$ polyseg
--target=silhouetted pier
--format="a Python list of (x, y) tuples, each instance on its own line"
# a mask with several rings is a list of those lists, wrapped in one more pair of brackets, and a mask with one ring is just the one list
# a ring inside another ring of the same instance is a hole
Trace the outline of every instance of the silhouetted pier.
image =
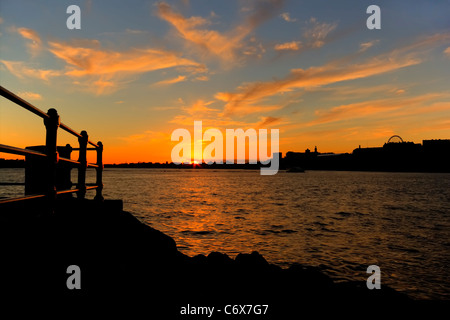
[[(31, 104), (0, 85), (1, 95), (5, 98), (43, 119), (46, 132), (45, 145), (25, 148), (0, 144), (0, 152), (24, 156), (26, 156), (25, 197), (0, 199), (0, 205), (25, 202), (34, 199), (45, 199), (50, 208), (54, 207), (55, 201), (59, 196), (76, 193), (78, 199), (84, 199), (87, 191), (95, 188), (96, 192), (94, 200), (103, 201), (102, 191), (103, 187), (102, 179), (103, 165), (102, 155), (103, 151), (103, 145), (101, 141), (95, 143), (89, 140), (87, 131), (78, 132), (61, 122), (57, 110), (52, 108), (46, 113)], [(61, 129), (78, 138), (79, 148), (73, 148), (69, 145), (63, 146), (57, 146), (58, 129)], [(89, 166), (96, 169), (96, 183), (91, 185), (86, 184), (86, 170)], [(78, 179), (75, 190), (71, 188), (70, 173), (72, 168), (78, 168)], [(87, 163), (87, 151), (95, 151), (97, 162), (93, 163)], [(79, 152), (78, 160), (70, 159), (70, 153), (74, 150)], [(2, 185), (17, 185), (18, 183), (1, 182)]]

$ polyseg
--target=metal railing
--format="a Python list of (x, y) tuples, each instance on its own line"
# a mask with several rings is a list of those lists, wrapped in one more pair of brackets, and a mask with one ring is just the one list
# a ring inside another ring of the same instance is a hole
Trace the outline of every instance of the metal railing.
[[(44, 184), (46, 192), (41, 194), (35, 194), (17, 198), (0, 199), (0, 204), (22, 201), (39, 198), (47, 198), (52, 206), (58, 195), (72, 193), (76, 193), (78, 199), (84, 199), (87, 190), (96, 189), (96, 195), (94, 199), (103, 201), (102, 191), (103, 187), (102, 179), (103, 165), (102, 155), (103, 151), (103, 145), (101, 141), (94, 143), (88, 139), (88, 135), (86, 131), (77, 132), (72, 129), (60, 121), (60, 117), (55, 109), (50, 109), (45, 113), (28, 102), (1, 86), (0, 87), (0, 94), (5, 98), (42, 118), (43, 118), (46, 129), (45, 153), (29, 149), (24, 149), (6, 145), (0, 144), (0, 152), (18, 155), (34, 157), (46, 158), (46, 171)], [(57, 139), (58, 127), (78, 138), (79, 147), (71, 149), (79, 151), (79, 157), (78, 161), (59, 156), (57, 148)], [(61, 190), (56, 190), (56, 181), (57, 167), (60, 162), (78, 169), (78, 181), (75, 189)], [(96, 168), (96, 184), (87, 186), (86, 182), (86, 168), (91, 167)], [(87, 151), (95, 150), (97, 154), (97, 159), (96, 163), (87, 163)], [(88, 144), (94, 148), (87, 148)], [(4, 185), (9, 183), (1, 183)]]

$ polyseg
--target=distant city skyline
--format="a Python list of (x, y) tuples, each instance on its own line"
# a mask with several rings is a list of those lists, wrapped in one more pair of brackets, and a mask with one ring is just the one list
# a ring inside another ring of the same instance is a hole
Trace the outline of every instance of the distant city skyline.
[[(276, 0), (254, 1), (241, 0), (222, 2), (180, 0), (163, 2), (151, 1), (4, 1), (0, 2), (0, 63), (1, 85), (43, 110), (57, 108), (63, 122), (78, 131), (86, 130), (93, 141), (101, 140), (105, 146), (104, 163), (140, 162), (170, 162), (172, 149), (176, 142), (171, 142), (170, 135), (177, 127), (192, 130), (193, 121), (203, 121), (203, 128), (232, 129), (280, 129), (280, 152), (313, 150), (315, 146), (322, 152), (346, 153), (358, 147), (382, 146), (388, 138), (396, 134), (409, 141), (450, 138), (450, 37), (449, 2), (412, 1), (408, 2), (338, 1), (286, 1)], [(20, 147), (44, 144), (45, 130), (41, 121), (2, 98), (0, 106), (0, 143)], [(366, 8), (373, 3), (381, 7), (381, 30), (368, 30)], [(67, 6), (77, 4), (81, 11), (81, 30), (69, 30), (66, 26)], [(76, 146), (77, 141), (62, 133), (57, 144)], [(12, 158), (4, 153), (0, 157)]]

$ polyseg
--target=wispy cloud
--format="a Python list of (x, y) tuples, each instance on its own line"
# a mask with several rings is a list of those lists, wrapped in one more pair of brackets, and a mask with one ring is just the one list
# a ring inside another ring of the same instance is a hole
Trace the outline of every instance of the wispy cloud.
[(181, 82), (186, 81), (187, 77), (185, 76), (180, 75), (174, 78), (169, 79), (160, 81), (152, 85), (155, 86), (165, 86), (175, 84)]
[(106, 94), (116, 91), (118, 89), (119, 85), (118, 83), (110, 80), (105, 80), (99, 79), (97, 80), (92, 81), (94, 82), (89, 82), (88, 87), (87, 86), (88, 91), (92, 91), (96, 93), (97, 95)]
[(266, 50), (262, 43), (257, 41), (254, 37), (251, 37), (249, 43), (243, 48), (242, 53), (248, 57), (253, 56), (259, 59), (261, 59), (266, 51)]
[(415, 133), (429, 132), (438, 131), (444, 131), (450, 130), (450, 120), (446, 119), (439, 119), (439, 120), (414, 128)]
[(280, 16), (284, 21), (289, 22), (295, 22), (298, 20), (296, 19), (291, 17), (290, 14), (291, 13), (285, 12), (281, 14), (280, 15)]
[(128, 34), (137, 35), (145, 34), (149, 32), (144, 30), (131, 29), (128, 28), (124, 31)]
[(89, 75), (99, 75), (132, 74), (141, 73), (180, 66), (201, 66), (200, 64), (191, 60), (183, 58), (178, 53), (163, 50), (153, 49), (132, 49), (122, 52), (103, 49), (100, 47), (98, 42), (94, 41), (91, 46), (82, 45), (75, 43), (53, 42), (49, 42), (49, 51), (59, 58), (65, 61), (68, 65), (67, 75), (77, 77)]
[(65, 61), (67, 65), (64, 74), (68, 76), (78, 78), (83, 77), (87, 78), (89, 85), (94, 84), (93, 88), (97, 94), (109, 93), (118, 88), (117, 82), (124, 78), (137, 74), (163, 69), (171, 68), (181, 66), (187, 66), (195, 68), (204, 68), (204, 66), (194, 61), (182, 57), (177, 53), (165, 50), (148, 48), (144, 49), (130, 49), (122, 52), (103, 49), (98, 41), (94, 40), (92, 41), (75, 41), (71, 43), (59, 42), (49, 42), (49, 51), (59, 58)]
[(247, 35), (247, 31), (242, 34), (226, 34), (226, 35), (214, 30), (210, 30), (206, 28), (211, 22), (207, 19), (196, 16), (186, 18), (179, 13), (175, 12), (169, 4), (163, 2), (158, 4), (158, 9), (157, 13), (160, 18), (170, 23), (178, 32), (181, 37), (190, 43), (192, 43), (205, 52), (218, 56), (222, 59), (229, 61), (235, 60), (235, 50), (242, 46), (241, 41)]
[(231, 114), (244, 106), (247, 107), (250, 101), (254, 103), (268, 97), (294, 89), (310, 87), (311, 86), (321, 86), (338, 82), (363, 78), (384, 73), (420, 63), (421, 60), (412, 58), (391, 60), (387, 57), (383, 59), (373, 59), (365, 63), (343, 66), (337, 63), (333, 62), (320, 67), (312, 67), (305, 70), (301, 69), (293, 69), (288, 76), (282, 79), (268, 82), (259, 82), (246, 85), (236, 93), (220, 93), (216, 95), (217, 98), (227, 103), (224, 110), (224, 114)]
[(171, 24), (177, 31), (179, 36), (203, 52), (217, 57), (226, 62), (236, 62), (240, 56), (238, 51), (244, 49), (245, 51), (245, 46), (244, 39), (257, 27), (262, 23), (275, 15), (282, 6), (284, 1), (280, 0), (269, 0), (265, 1), (256, 2), (254, 7), (248, 11), (251, 12), (246, 16), (245, 20), (234, 28), (226, 32), (220, 32), (209, 28), (211, 22), (209, 19), (198, 16), (194, 16), (187, 18), (177, 12), (168, 4), (164, 2), (158, 3), (157, 8), (157, 16)]
[(312, 17), (307, 23), (306, 29), (303, 34), (307, 41), (308, 46), (315, 48), (319, 48), (323, 46), (327, 37), (332, 31), (336, 29), (338, 23), (331, 23), (319, 22), (316, 18)]
[(196, 80), (199, 81), (208, 81), (209, 79), (209, 77), (204, 75), (202, 76), (198, 76), (194, 79)]
[(444, 54), (448, 57), (450, 58), (450, 47), (448, 47), (444, 50)]
[(372, 41), (361, 43), (360, 46), (359, 52), (364, 52), (366, 51), (373, 46), (379, 42), (379, 40), (372, 40)]
[(332, 87), (312, 87), (304, 89), (309, 92), (322, 92), (327, 94), (322, 95), (322, 99), (334, 101), (342, 100), (355, 99), (362, 99), (373, 96), (381, 96), (379, 95), (388, 96), (399, 95), (403, 94), (407, 92), (407, 87), (402, 85), (402, 89), (391, 84), (381, 84), (379, 85), (372, 85), (367, 87), (361, 86), (342, 85), (338, 86), (336, 85)]
[(295, 40), (288, 42), (281, 43), (274, 46), (274, 50), (280, 53), (285, 52), (291, 51), (295, 51), (302, 52), (306, 50), (314, 50), (323, 47), (328, 39), (331, 32), (336, 29), (338, 23), (333, 23), (319, 22), (316, 18), (312, 17), (307, 21), (303, 30), (303, 36), (302, 40)]
[(218, 111), (217, 109), (209, 108), (208, 106), (214, 103), (216, 101), (205, 101), (201, 99), (200, 99), (188, 107), (185, 106), (181, 108), (186, 112), (191, 115), (195, 115), (201, 118), (202, 117), (208, 116), (212, 114), (213, 113), (217, 113)]
[(302, 46), (302, 45), (301, 41), (290, 41), (292, 42), (288, 42), (280, 44), (276, 44), (274, 48), (277, 51), (298, 51)]
[(210, 127), (222, 129), (234, 127), (237, 128), (241, 128), (258, 127), (266, 121), (266, 124), (272, 123), (278, 121), (278, 119), (269, 117), (260, 117), (261, 121), (257, 122), (249, 122), (226, 118), (221, 117), (221, 109), (210, 107), (218, 101), (214, 100), (206, 101), (202, 99), (199, 99), (188, 105), (183, 105), (181, 108), (182, 113), (174, 117), (170, 122), (179, 125), (188, 126), (192, 126), (195, 120), (202, 120), (204, 128)]
[(18, 92), (18, 95), (24, 99), (27, 100), (42, 100), (42, 96), (38, 93), (30, 92), (31, 91), (27, 91), (23, 92)]
[(32, 56), (36, 56), (42, 49), (42, 42), (40, 37), (38, 33), (34, 30), (27, 28), (19, 28), (15, 30), (24, 38), (28, 40), (27, 47), (29, 51)]
[[(207, 69), (204, 65), (183, 57), (181, 53), (163, 49), (147, 48), (133, 48), (122, 51), (118, 51), (102, 48), (100, 40), (74, 39), (68, 42), (54, 40), (49, 42), (46, 48), (52, 54), (66, 63), (64, 69), (60, 70), (45, 69), (37, 67), (33, 64), (19, 61), (0, 60), (9, 72), (20, 78), (35, 78), (48, 81), (53, 77), (66, 76), (74, 79), (72, 83), (96, 94), (107, 94), (113, 92), (126, 83), (134, 75), (169, 68), (185, 68), (186, 73), (204, 73)], [(38, 33), (34, 30), (26, 28), (14, 28), (13, 31), (18, 33), (24, 38), (31, 41), (28, 45), (30, 52), (34, 55), (44, 47)], [(178, 78), (160, 82), (159, 85), (167, 85), (185, 80), (186, 76), (179, 76)], [(126, 33), (142, 33), (138, 30), (127, 29)]]
[(334, 107), (329, 110), (317, 110), (315, 113), (317, 118), (305, 125), (308, 126), (353, 119), (369, 117), (373, 118), (374, 115), (379, 114), (389, 115), (390, 117), (422, 114), (450, 109), (450, 102), (444, 102), (433, 106), (436, 100), (449, 99), (450, 95), (447, 91), (442, 93), (432, 93), (411, 97), (396, 97), (366, 101), (357, 103), (342, 105)]
[(295, 89), (322, 86), (339, 82), (365, 78), (397, 70), (406, 67), (419, 64), (424, 60), (420, 55), (450, 38), (450, 34), (442, 34), (425, 38), (405, 47), (399, 48), (387, 53), (372, 57), (361, 63), (350, 63), (351, 59), (340, 59), (332, 61), (322, 66), (316, 67), (311, 67), (307, 69), (292, 69), (290, 73), (283, 78), (267, 82), (255, 82), (243, 85), (238, 88), (237, 92), (220, 92), (216, 94), (216, 98), (226, 102), (224, 110), (224, 115), (230, 115), (253, 104), (258, 104), (261, 100), (283, 92), (290, 91)]
[(282, 118), (278, 117), (266, 116), (268, 117), (261, 117), (261, 121), (256, 124), (256, 127), (259, 128), (266, 128), (270, 126), (273, 126), (277, 124), (280, 124)]
[(50, 78), (59, 76), (63, 73), (61, 71), (55, 70), (37, 68), (33, 67), (26, 63), (21, 61), (14, 61), (0, 60), (4, 64), (8, 71), (17, 77), (22, 79), (27, 78), (33, 78), (40, 79), (49, 82)]
[[(177, 104), (180, 106), (161, 107), (160, 106), (161, 110), (176, 109), (181, 110), (180, 114), (176, 115), (170, 122), (180, 125), (186, 125), (190, 126), (194, 124), (192, 123), (197, 120), (201, 120), (205, 121), (205, 125), (212, 121), (217, 124), (216, 120), (217, 120), (220, 110), (209, 107), (215, 102), (214, 100), (206, 101), (202, 99), (198, 99), (193, 102), (187, 105), (183, 99), (179, 98), (175, 104)], [(160, 107), (156, 107), (157, 111)]]

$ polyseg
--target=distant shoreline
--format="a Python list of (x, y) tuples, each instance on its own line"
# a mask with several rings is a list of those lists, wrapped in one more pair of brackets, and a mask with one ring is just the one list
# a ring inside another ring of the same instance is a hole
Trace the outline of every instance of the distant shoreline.
[[(177, 165), (173, 163), (145, 162), (136, 163), (104, 164), (104, 168), (110, 169), (111, 168), (125, 168), (136, 169), (149, 168), (172, 169), (226, 169), (230, 170), (234, 169), (243, 170), (241, 169), (250, 170), (259, 170), (264, 165), (258, 164), (212, 164), (210, 165), (205, 163), (201, 164), (185, 164)], [(450, 169), (446, 170), (407, 170), (411, 168), (405, 168), (405, 170), (391, 170), (383, 168), (375, 169), (349, 168), (350, 167), (340, 168), (324, 168), (320, 167), (318, 168), (305, 168), (305, 171), (334, 171), (343, 172), (347, 171), (352, 172), (375, 172), (398, 173), (450, 173)], [(0, 159), (0, 168), (25, 168), (25, 160), (19, 159)], [(287, 169), (286, 166), (282, 166), (279, 170), (283, 171)]]

